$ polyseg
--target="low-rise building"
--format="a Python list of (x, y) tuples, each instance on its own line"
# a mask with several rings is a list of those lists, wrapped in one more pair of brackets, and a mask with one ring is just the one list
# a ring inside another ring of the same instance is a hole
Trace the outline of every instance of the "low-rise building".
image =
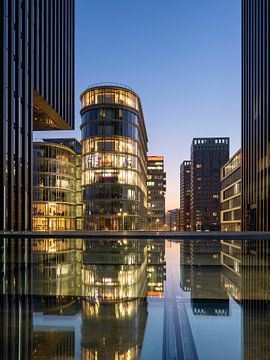
[(241, 150), (239, 150), (221, 169), (221, 231), (241, 231), (241, 166)]
[(54, 230), (74, 230), (82, 228), (82, 210), (81, 187), (81, 150), (80, 143), (74, 139), (46, 139), (41, 142), (34, 142), (33, 147), (34, 152), (33, 163), (33, 230), (39, 230), (43, 231)]

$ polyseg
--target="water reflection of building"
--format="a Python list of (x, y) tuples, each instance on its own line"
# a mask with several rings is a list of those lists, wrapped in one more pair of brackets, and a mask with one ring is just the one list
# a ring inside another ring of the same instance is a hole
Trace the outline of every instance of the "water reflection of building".
[(189, 240), (187, 241), (185, 240), (181, 240), (180, 243), (180, 287), (181, 287), (183, 291), (187, 292), (191, 290), (191, 259), (190, 246), (191, 244)]
[(242, 240), (221, 240), (221, 253), (222, 275), (221, 273), (222, 278), (222, 282), (225, 289), (228, 295), (238, 302), (241, 300), (241, 266), (242, 244)]
[(164, 294), (164, 281), (166, 277), (165, 258), (165, 240), (156, 240), (154, 241), (149, 241), (147, 247), (147, 296), (157, 296), (162, 297)]
[(270, 344), (269, 340), (270, 328), (270, 307), (269, 303), (270, 297), (270, 252), (269, 241), (262, 241), (258, 240), (252, 241), (248, 240), (243, 242), (241, 274), (242, 278), (241, 286), (242, 294), (243, 343), (244, 352), (243, 357), (246, 360), (268, 360), (270, 352)]
[(32, 339), (33, 343), (32, 352), (32, 360), (49, 359), (79, 359), (81, 352), (80, 346), (81, 332), (81, 304), (77, 297), (69, 296), (42, 296), (33, 298), (33, 328)]
[(222, 268), (221, 261), (221, 245), (219, 240), (214, 240), (190, 240), (191, 275), (191, 298), (192, 308), (195, 315), (229, 316), (229, 299), (222, 284), (221, 277)]
[(32, 239), (32, 290), (33, 294), (44, 295), (76, 295), (80, 294), (80, 272), (81, 270), (80, 255), (81, 240), (73, 239), (67, 239), (44, 238), (40, 239)]
[(147, 244), (142, 241), (121, 240), (117, 241), (90, 241), (84, 240), (83, 245), (82, 268), (82, 291), (84, 295), (82, 305), (83, 312), (82, 333), (82, 359), (106, 358), (111, 359), (139, 359), (143, 339), (145, 324), (147, 315), (146, 310), (147, 280)]
[(32, 329), (32, 299), (28, 295), (31, 291), (31, 286), (30, 267), (28, 263), (31, 257), (31, 248), (28, 246), (30, 241), (23, 239), (16, 239), (0, 238), (0, 270), (1, 274), (0, 279), (0, 339), (1, 359), (5, 360), (16, 359), (27, 359), (32, 347), (31, 343)]

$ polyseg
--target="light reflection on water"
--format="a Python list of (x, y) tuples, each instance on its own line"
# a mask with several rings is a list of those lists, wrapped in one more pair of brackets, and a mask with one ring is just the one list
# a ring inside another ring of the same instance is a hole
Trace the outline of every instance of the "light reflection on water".
[(267, 241), (239, 240), (181, 240), (177, 241), (153, 240), (126, 240), (47, 239), (1, 239), (1, 278), (0, 343), (3, 359), (139, 359), (270, 359), (269, 340), (269, 246)]

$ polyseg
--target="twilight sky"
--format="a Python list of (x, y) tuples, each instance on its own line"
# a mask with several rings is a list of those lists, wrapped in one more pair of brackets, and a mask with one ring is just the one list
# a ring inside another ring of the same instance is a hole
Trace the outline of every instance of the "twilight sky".
[(167, 179), (166, 209), (179, 208), (179, 164), (190, 157), (190, 146), (193, 137), (216, 136), (229, 136), (231, 140), (231, 155), (240, 147), (241, 95), (241, 31), (240, 0), (104, 0), (100, 1), (76, 0), (76, 114), (76, 131), (62, 132), (36, 132), (35, 138), (62, 136), (80, 138), (80, 107), (79, 94), (92, 83), (107, 81), (123, 83), (133, 88), (141, 98), (149, 141), (149, 155), (164, 155)]

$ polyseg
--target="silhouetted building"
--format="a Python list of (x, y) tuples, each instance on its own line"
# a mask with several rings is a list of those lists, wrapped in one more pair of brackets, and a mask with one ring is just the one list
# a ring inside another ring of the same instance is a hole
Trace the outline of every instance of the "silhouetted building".
[(164, 156), (147, 156), (147, 193), (148, 191), (147, 200), (147, 228), (150, 230), (156, 230), (163, 229), (165, 222), (165, 202), (166, 180), (166, 174), (164, 171)]
[(74, 139), (47, 139), (43, 142), (35, 142), (33, 146), (34, 150), (33, 173), (33, 230), (71, 230), (82, 229), (82, 206), (81, 183), (81, 147), (79, 142)]
[(241, 231), (241, 150), (239, 150), (221, 169), (221, 222), (221, 231)]
[(147, 198), (147, 189), (146, 185), (147, 173), (147, 136), (141, 104), (139, 96), (129, 88), (118, 85), (106, 84), (90, 87), (81, 94), (82, 107), (81, 111), (82, 149), (82, 180), (85, 229), (96, 230), (135, 230), (142, 229), (146, 226)]
[(269, 25), (270, 21), (269, 6), (269, 0), (243, 0), (242, 3), (242, 160), (243, 164), (242, 173), (242, 181), (243, 189), (242, 193), (243, 225), (243, 230), (270, 231), (270, 209), (269, 186), (270, 181), (269, 150), (270, 137), (269, 126), (269, 72), (270, 68), (269, 61)]
[(220, 230), (220, 190), (221, 192), (220, 175), (221, 167), (229, 160), (229, 138), (194, 138), (191, 147), (191, 228), (193, 231), (198, 230), (202, 230), (216, 231)]
[(190, 231), (191, 226), (190, 223), (190, 202), (191, 180), (191, 161), (183, 161), (181, 165), (180, 166), (180, 231)]
[(59, 1), (27, 0), (20, 2), (13, 0), (2, 0), (0, 4), (0, 51), (1, 55), (0, 76), (0, 117), (1, 121), (0, 162), (0, 206), (2, 210), (0, 220), (0, 229), (7, 230), (31, 230), (32, 218), (32, 130), (69, 129), (74, 128), (74, 0)]
[(166, 221), (167, 229), (170, 231), (179, 231), (180, 213), (179, 209), (177, 208), (175, 209), (169, 210), (166, 214)]

